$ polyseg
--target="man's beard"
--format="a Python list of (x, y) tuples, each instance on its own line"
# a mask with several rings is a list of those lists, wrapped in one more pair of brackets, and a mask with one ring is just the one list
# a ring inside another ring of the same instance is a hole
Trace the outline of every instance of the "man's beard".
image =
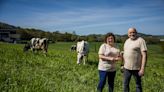
[(138, 36), (131, 36), (130, 39), (135, 40), (137, 37)]

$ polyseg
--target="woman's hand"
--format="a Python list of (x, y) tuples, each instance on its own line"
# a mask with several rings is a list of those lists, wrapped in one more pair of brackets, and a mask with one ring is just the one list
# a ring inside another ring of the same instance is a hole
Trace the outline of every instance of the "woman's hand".
[(117, 57), (116, 58), (115, 56), (114, 61), (122, 60), (123, 59), (119, 56)]

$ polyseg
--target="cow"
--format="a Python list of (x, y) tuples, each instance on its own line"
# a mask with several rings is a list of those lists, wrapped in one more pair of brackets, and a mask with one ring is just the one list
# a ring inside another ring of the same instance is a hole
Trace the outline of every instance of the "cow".
[(77, 45), (71, 45), (70, 51), (76, 51)]
[(76, 52), (77, 50), (77, 64), (78, 64), (82, 63), (80, 62), (83, 61), (84, 66), (87, 60), (88, 61), (89, 45), (88, 42), (83, 40), (81, 42), (77, 42), (77, 47)]
[(24, 52), (28, 51), (30, 48), (34, 53), (37, 49), (37, 51), (40, 50), (42, 50), (46, 55), (48, 48), (48, 39), (46, 38), (41, 38), (43, 39), (39, 38), (32, 38), (30, 41), (30, 43), (25, 44), (24, 48)]

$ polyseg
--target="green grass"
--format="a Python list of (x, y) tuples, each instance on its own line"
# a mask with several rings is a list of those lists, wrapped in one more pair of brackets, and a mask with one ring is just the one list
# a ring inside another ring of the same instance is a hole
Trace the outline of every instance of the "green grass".
[[(0, 43), (0, 92), (96, 92), (96, 88), (98, 83), (98, 69), (97, 71), (98, 57), (97, 52), (101, 43), (90, 43), (90, 47), (89, 60), (86, 65), (80, 64), (82, 65), (77, 65), (76, 62), (76, 52), (70, 52), (70, 46), (76, 43), (67, 43), (59, 42), (61, 43), (51, 44), (49, 46), (48, 55), (46, 56), (40, 52), (38, 53), (33, 53), (30, 51), (26, 53), (24, 53), (22, 49), (24, 45), (20, 44), (16, 44)], [(148, 48), (148, 59), (145, 76), (142, 79), (144, 92), (164, 92), (164, 56), (160, 46), (156, 45), (149, 45)], [(122, 92), (122, 81), (123, 77), (122, 73), (120, 73), (119, 69), (120, 63), (117, 63), (118, 66), (115, 81), (115, 92)], [(132, 77), (131, 85), (130, 83), (131, 92), (135, 92), (135, 82), (133, 78)], [(107, 84), (104, 89), (104, 92), (108, 91)]]

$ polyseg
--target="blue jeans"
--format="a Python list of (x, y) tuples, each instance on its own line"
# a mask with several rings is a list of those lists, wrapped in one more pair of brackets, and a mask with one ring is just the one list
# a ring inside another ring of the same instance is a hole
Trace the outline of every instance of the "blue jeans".
[(116, 72), (117, 71), (111, 72), (103, 71), (99, 70), (99, 76), (100, 80), (99, 78), (99, 83), (97, 88), (98, 92), (102, 92), (103, 89), (106, 82), (107, 77), (108, 79), (108, 84), (109, 92), (113, 92), (114, 86), (114, 80)]
[(136, 92), (142, 92), (141, 78), (142, 77), (138, 75), (139, 70), (132, 70), (124, 69), (124, 79), (123, 83), (124, 89), (123, 88), (124, 92), (130, 92), (129, 85), (131, 77), (133, 74), (136, 84)]

